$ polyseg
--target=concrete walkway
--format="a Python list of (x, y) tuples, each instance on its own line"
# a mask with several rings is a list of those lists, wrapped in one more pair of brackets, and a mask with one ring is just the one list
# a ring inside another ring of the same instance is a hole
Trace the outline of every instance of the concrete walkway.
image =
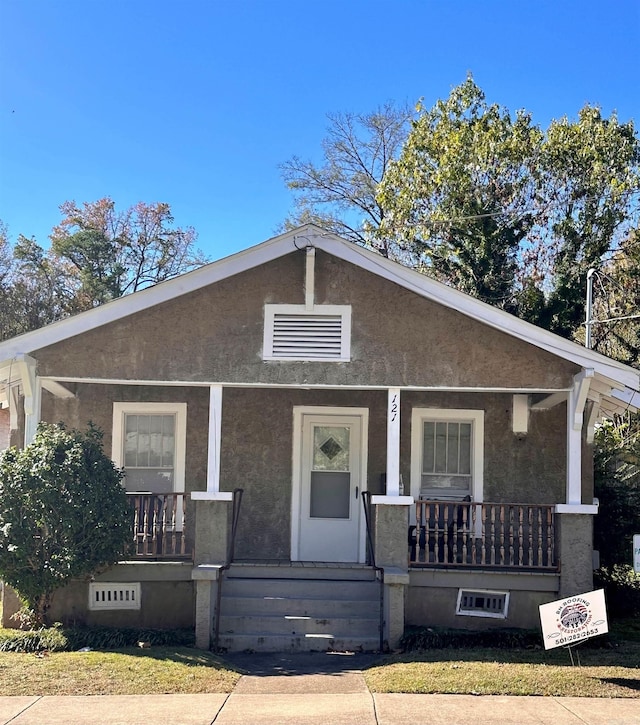
[(374, 660), (364, 655), (251, 655), (228, 656), (228, 661), (244, 673), (232, 694), (125, 696), (32, 697), (0, 697), (0, 725), (25, 725), (369, 725), (596, 725), (640, 725), (640, 699), (616, 699), (553, 697), (507, 697), (495, 696), (370, 694), (360, 670)]

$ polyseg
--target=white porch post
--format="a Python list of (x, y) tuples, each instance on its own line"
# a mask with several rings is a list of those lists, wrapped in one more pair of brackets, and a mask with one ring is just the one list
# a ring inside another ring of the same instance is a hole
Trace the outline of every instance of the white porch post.
[(400, 388), (391, 388), (388, 392), (387, 438), (386, 492), (387, 496), (396, 497), (400, 495)]
[(41, 415), (41, 397), (42, 389), (41, 382), (36, 373), (36, 360), (27, 355), (23, 355), (16, 363), (20, 370), (21, 379), (24, 397), (25, 428), (24, 433), (24, 445), (27, 446), (34, 440)]
[(371, 500), (373, 504), (400, 505), (408, 506), (413, 503), (413, 497), (402, 495), (400, 491), (400, 388), (389, 388), (388, 393), (387, 428), (386, 491), (386, 495), (374, 495)]
[(574, 377), (574, 384), (568, 395), (567, 404), (567, 432), (566, 455), (566, 504), (556, 504), (556, 512), (561, 513), (578, 513), (593, 514), (597, 513), (597, 506), (582, 503), (582, 435), (585, 405), (591, 381), (594, 375), (593, 369), (586, 369)]
[(210, 385), (210, 392), (207, 473), (207, 491), (193, 491), (190, 497), (194, 500), (232, 500), (232, 492), (220, 492), (220, 459), (222, 423), (222, 395), (223, 387), (219, 385)]

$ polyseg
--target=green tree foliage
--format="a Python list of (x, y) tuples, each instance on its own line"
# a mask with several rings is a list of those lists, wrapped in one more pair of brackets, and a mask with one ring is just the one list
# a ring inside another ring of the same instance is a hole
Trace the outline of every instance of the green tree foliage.
[(638, 206), (640, 202), (640, 144), (633, 122), (619, 123), (615, 114), (608, 118), (603, 118), (598, 108), (586, 104), (575, 122), (566, 118), (552, 122), (547, 131), (540, 159), (539, 195), (542, 207), (537, 222), (538, 239), (547, 249), (552, 285), (537, 323), (568, 338), (584, 320), (586, 275), (590, 267), (601, 268), (609, 254), (624, 255), (623, 242), (638, 223)]
[(532, 211), (536, 190), (533, 160), (538, 156), (542, 135), (526, 113), (520, 112), (512, 119), (507, 109), (487, 103), (483, 93), (470, 76), (463, 84), (453, 89), (448, 99), (438, 102), (429, 110), (419, 107), (419, 117), (414, 123), (398, 160), (391, 164), (378, 190), (377, 198), (387, 211), (378, 233), (381, 238), (390, 237), (415, 260), (414, 264), (439, 279), (496, 306), (513, 309), (519, 250), (534, 222)]
[(116, 210), (113, 200), (105, 198), (79, 206), (74, 202), (67, 202), (60, 207), (64, 218), (51, 234), (51, 245), (47, 250), (35, 240), (20, 235), (14, 247), (10, 247), (5, 227), (0, 227), (0, 299), (3, 303), (0, 313), (0, 340), (31, 330), (64, 317), (96, 306), (195, 269), (208, 260), (195, 248), (196, 234), (194, 229), (175, 227), (169, 204), (158, 203), (152, 204), (139, 203), (122, 212)]
[(587, 269), (603, 267), (616, 254), (619, 274), (624, 274), (625, 240), (637, 225), (640, 205), (640, 144), (633, 122), (620, 123), (614, 114), (605, 118), (597, 107), (586, 105), (575, 120), (561, 118), (542, 131), (525, 111), (512, 112), (488, 101), (471, 76), (431, 108), (418, 107), (417, 116), (407, 125), (408, 114), (394, 115), (393, 107), (384, 107), (370, 116), (335, 115), (323, 146), (325, 163), (318, 166), (295, 157), (283, 166), (284, 179), (295, 192), (298, 211), (288, 222), (316, 221), (335, 232), (426, 273), (442, 281), (569, 338), (579, 334), (584, 318)]
[(598, 515), (595, 519), (594, 530), (594, 545), (600, 552), (602, 566), (610, 566), (618, 564), (632, 565), (632, 535), (639, 533), (640, 515), (640, 415), (636, 414), (623, 422), (607, 421), (597, 429), (595, 453), (595, 495), (599, 498), (600, 504)]
[(630, 233), (610, 260), (597, 270), (594, 279), (592, 339), (592, 347), (598, 351), (632, 366), (638, 366), (640, 362), (640, 230), (637, 228)]
[(17, 591), (25, 603), (43, 622), (53, 592), (72, 578), (83, 577), (117, 561), (124, 554), (131, 529), (130, 513), (121, 481), (122, 474), (102, 451), (102, 432), (90, 425), (87, 432), (67, 431), (63, 425), (43, 424), (39, 426), (34, 442), (23, 449), (11, 448), (0, 454), (0, 577)]
[(376, 196), (377, 188), (393, 158), (397, 155), (406, 136), (410, 114), (408, 109), (387, 104), (368, 114), (329, 114), (328, 136), (322, 141), (323, 161), (321, 166), (295, 156), (280, 166), (285, 183), (295, 194), (295, 210), (285, 223), (285, 228), (291, 228), (311, 221), (343, 237), (366, 246), (374, 246), (385, 256), (394, 256), (384, 239), (375, 239), (371, 232), (379, 227), (385, 215), (385, 209)]
[[(58, 266), (51, 264), (34, 241), (21, 236), (15, 247), (11, 248), (5, 226), (0, 225), (0, 340), (23, 333), (59, 319), (64, 315), (65, 304), (59, 293), (64, 287), (64, 271)], [(30, 261), (25, 263), (23, 255), (34, 255), (35, 265)]]

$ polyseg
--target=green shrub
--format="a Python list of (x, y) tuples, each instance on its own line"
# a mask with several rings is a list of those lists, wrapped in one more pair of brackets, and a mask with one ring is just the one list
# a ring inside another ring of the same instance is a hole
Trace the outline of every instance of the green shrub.
[(0, 652), (28, 652), (51, 651), (65, 651), (69, 649), (67, 638), (61, 628), (54, 627), (35, 630), (24, 631), (18, 630), (0, 630)]
[(640, 615), (640, 575), (635, 573), (631, 566), (619, 564), (608, 567), (603, 567), (594, 573), (594, 582), (596, 587), (604, 589), (607, 608), (609, 617), (630, 617)]
[(0, 577), (17, 591), (27, 608), (33, 610), (40, 624), (44, 622), (52, 592), (73, 578), (80, 578), (116, 561), (123, 555), (131, 530), (131, 514), (121, 482), (122, 474), (102, 450), (102, 433), (90, 423), (87, 432), (67, 431), (62, 424), (52, 425), (40, 423), (34, 442), (22, 449), (10, 448), (0, 454)]
[(76, 651), (85, 647), (94, 650), (112, 650), (138, 646), (142, 642), (151, 646), (188, 647), (193, 646), (195, 641), (193, 630), (187, 629), (161, 630), (156, 629), (91, 627), (65, 629), (59, 626), (30, 631), (10, 630), (0, 630), (0, 652)]
[(446, 649), (499, 648), (504, 649), (542, 647), (541, 633), (536, 630), (512, 629), (464, 630), (439, 628), (411, 627), (406, 630), (400, 642), (400, 646), (405, 652), (431, 649)]

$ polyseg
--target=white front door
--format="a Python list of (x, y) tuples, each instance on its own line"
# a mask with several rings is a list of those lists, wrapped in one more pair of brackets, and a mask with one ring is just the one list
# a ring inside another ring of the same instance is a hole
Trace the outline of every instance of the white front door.
[(300, 561), (353, 562), (365, 561), (365, 537), (361, 493), (366, 483), (366, 440), (368, 411), (364, 409), (296, 408), (294, 412), (294, 463), (295, 467), (293, 492), (292, 559)]

